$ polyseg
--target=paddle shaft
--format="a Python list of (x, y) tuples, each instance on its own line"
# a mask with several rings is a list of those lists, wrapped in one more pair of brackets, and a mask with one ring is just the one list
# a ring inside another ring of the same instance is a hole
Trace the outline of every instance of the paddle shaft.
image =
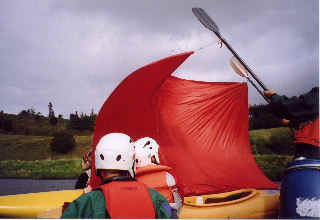
[(245, 77), (251, 84), (259, 93), (265, 100), (268, 104), (269, 103), (271, 102), (270, 99), (267, 98), (264, 94), (256, 85), (257, 84), (253, 84), (255, 83), (248, 77)]
[(247, 73), (249, 72), (245, 69), (245, 68), (235, 56), (234, 55), (231, 59), (231, 66), (235, 73), (242, 77), (246, 78), (251, 84), (259, 93), (268, 103), (270, 103), (270, 99), (267, 97), (265, 95), (256, 84), (252, 81)]
[(246, 64), (234, 50), (228, 43), (221, 35), (219, 29), (219, 28), (215, 22), (212, 19), (205, 11), (204, 9), (200, 8), (192, 8), (192, 11), (197, 18), (200, 22), (202, 24), (208, 29), (216, 34), (217, 36), (221, 41), (231, 52), (238, 60), (249, 73), (258, 83), (263, 89), (264, 90), (268, 90), (264, 84), (261, 81)]
[[(224, 38), (218, 32), (214, 32), (217, 36), (222, 42), (231, 52), (245, 68), (249, 73), (258, 83), (263, 89), (264, 90), (268, 90), (267, 88), (261, 81), (246, 64), (241, 58), (234, 50)], [(259, 92), (261, 93), (260, 89)], [(255, 84), (254, 87), (256, 87)], [(265, 99), (265, 96), (264, 97)]]

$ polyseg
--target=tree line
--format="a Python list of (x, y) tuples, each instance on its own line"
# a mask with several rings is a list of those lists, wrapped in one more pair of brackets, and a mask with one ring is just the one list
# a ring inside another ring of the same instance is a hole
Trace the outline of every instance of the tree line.
[(57, 118), (54, 111), (52, 102), (49, 102), (48, 107), (48, 116), (44, 116), (39, 112), (37, 112), (32, 108), (22, 111), (16, 115), (14, 114), (8, 114), (3, 111), (0, 111), (0, 133), (13, 134), (29, 135), (52, 136), (54, 132), (63, 131), (67, 131), (74, 134), (89, 134), (93, 132), (97, 115), (93, 112), (93, 109), (89, 115), (85, 113), (78, 113), (76, 110), (75, 113), (70, 113), (69, 119), (64, 119), (60, 113)]
[[(92, 109), (90, 114), (74, 112), (69, 114), (69, 119), (64, 119), (60, 113), (57, 118), (53, 108), (53, 104), (49, 101), (48, 108), (48, 117), (43, 116), (40, 112), (36, 112), (33, 108), (22, 110), (18, 115), (7, 114), (0, 110), (0, 133), (5, 133), (29, 135), (51, 135), (58, 130), (68, 130), (75, 134), (86, 131), (88, 133), (93, 132), (97, 116)], [(249, 130), (276, 128), (277, 127), (281, 127), (280, 119), (275, 116), (272, 113), (268, 105), (254, 105), (249, 107)]]
[(249, 111), (249, 130), (266, 129), (280, 127), (284, 126), (281, 123), (281, 119), (274, 115), (269, 105), (265, 104), (267, 105), (259, 104), (261, 105), (256, 105), (250, 106)]
[[(74, 135), (91, 135), (94, 130), (95, 123), (97, 116), (93, 111), (88, 115), (84, 113), (79, 114), (76, 110), (74, 113), (70, 113), (69, 119), (65, 119), (59, 114), (57, 118), (54, 111), (53, 104), (49, 101), (48, 108), (48, 116), (43, 116), (40, 112), (36, 112), (33, 108), (22, 110), (18, 115), (7, 114), (0, 110), (0, 133), (11, 134), (46, 136), (52, 136), (53, 138), (50, 143), (50, 147), (53, 152), (60, 153), (67, 153), (75, 147), (75, 140)], [(280, 119), (275, 117), (267, 105), (254, 105), (249, 108), (249, 130), (265, 129), (281, 127)], [(253, 150), (257, 153), (271, 153), (271, 147), (260, 146), (260, 140), (256, 144), (253, 140)], [(283, 145), (283, 137), (280, 141), (275, 140), (273, 141), (277, 146), (279, 141)], [(288, 137), (285, 138), (290, 145), (291, 138), (285, 133)]]

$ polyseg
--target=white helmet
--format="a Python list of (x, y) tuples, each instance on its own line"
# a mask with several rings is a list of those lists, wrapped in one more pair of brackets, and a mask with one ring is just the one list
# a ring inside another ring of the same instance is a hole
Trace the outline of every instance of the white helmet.
[(154, 164), (152, 161), (152, 158), (154, 158), (156, 163), (159, 164), (160, 164), (160, 162), (158, 154), (159, 146), (155, 140), (149, 137), (145, 137), (138, 140), (134, 143), (136, 151), (136, 163), (137, 167), (142, 167), (147, 165)]
[(110, 133), (103, 136), (99, 141), (96, 148), (95, 155), (96, 170), (102, 169), (123, 170), (129, 171), (132, 178), (134, 178), (136, 169), (135, 164), (135, 153), (133, 141), (131, 139), (128, 135), (121, 133)]

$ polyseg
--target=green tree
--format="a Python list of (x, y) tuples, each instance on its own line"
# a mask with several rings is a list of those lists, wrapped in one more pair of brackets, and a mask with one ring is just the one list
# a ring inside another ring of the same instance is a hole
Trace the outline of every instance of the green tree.
[(88, 130), (93, 131), (94, 129), (96, 118), (97, 117), (96, 114), (95, 115), (92, 109), (90, 116), (84, 113), (81, 113), (79, 117), (77, 110), (74, 115), (71, 112), (70, 117), (69, 127), (72, 129), (81, 130)]
[(48, 114), (49, 120), (51, 125), (54, 126), (56, 125), (58, 121), (56, 117), (55, 116), (54, 109), (53, 111), (53, 106), (51, 102), (50, 101), (48, 105), (49, 111), (49, 116)]
[(50, 143), (51, 150), (54, 152), (60, 153), (64, 154), (69, 152), (75, 147), (76, 143), (74, 138), (73, 135), (64, 131), (59, 131), (61, 132), (56, 132), (53, 134), (53, 138)]
[(11, 132), (14, 130), (13, 126), (14, 128), (13, 123), (14, 122), (10, 119), (5, 119), (3, 125), (3, 129), (7, 132)]
[(261, 129), (265, 129), (272, 128), (281, 127), (281, 123), (280, 119), (273, 114), (269, 106), (267, 105), (254, 105), (249, 107), (249, 128), (250, 130)]

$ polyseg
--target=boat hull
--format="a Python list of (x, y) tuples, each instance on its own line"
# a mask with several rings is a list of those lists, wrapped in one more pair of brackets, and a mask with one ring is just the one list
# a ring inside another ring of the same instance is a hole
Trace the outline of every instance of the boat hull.
[(248, 218), (256, 218), (254, 219), (263, 218), (277, 218), (279, 210), (279, 191), (277, 190), (267, 191), (251, 189), (243, 189), (239, 190), (225, 193), (208, 195), (201, 196), (185, 197), (184, 204), (182, 208), (179, 217), (180, 218)]
[[(279, 204), (279, 193), (269, 193), (252, 189), (244, 189), (231, 192), (210, 195), (187, 197), (185, 197), (183, 206), (180, 213), (179, 218), (268, 218), (277, 217)], [(0, 196), (0, 217), (15, 218), (61, 218), (62, 208), (65, 202), (71, 202), (83, 194), (83, 190), (63, 190), (61, 191), (56, 191), (35, 193), (12, 195), (4, 196)]]
[(4, 196), (0, 196), (0, 217), (15, 218), (37, 218), (41, 217), (48, 218), (59, 218), (62, 212), (62, 208), (65, 202), (71, 202), (78, 197), (83, 194), (83, 190), (62, 190), (60, 191), (55, 191), (34, 193), (22, 194)]

